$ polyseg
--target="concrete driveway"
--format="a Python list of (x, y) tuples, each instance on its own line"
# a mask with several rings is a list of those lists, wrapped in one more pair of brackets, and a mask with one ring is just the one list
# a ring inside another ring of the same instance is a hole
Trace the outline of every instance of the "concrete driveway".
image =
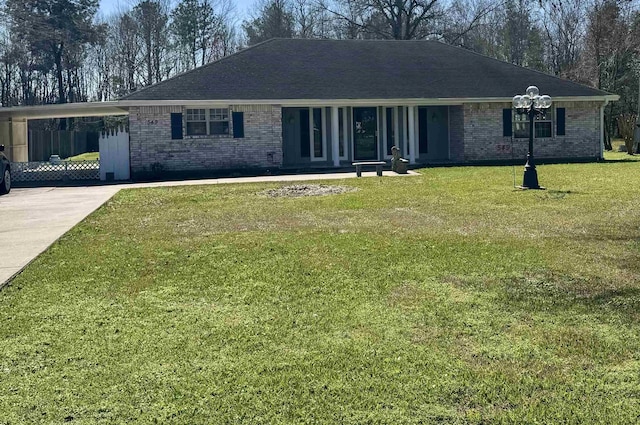
[(93, 186), (89, 187), (61, 187), (13, 189), (9, 195), (0, 196), (0, 287), (65, 233), (109, 199), (121, 188), (117, 186)]
[[(219, 184), (271, 182), (296, 182), (314, 180), (333, 180), (357, 177), (352, 173), (334, 173), (207, 179), (148, 183), (125, 183), (116, 185), (92, 186), (29, 188), (14, 188), (9, 195), (0, 196), (0, 288), (9, 280), (58, 239), (123, 188), (135, 188)], [(376, 177), (375, 172), (365, 172), (362, 177)], [(383, 176), (398, 176), (395, 172), (385, 171)], [(405, 176), (420, 175), (411, 171)]]

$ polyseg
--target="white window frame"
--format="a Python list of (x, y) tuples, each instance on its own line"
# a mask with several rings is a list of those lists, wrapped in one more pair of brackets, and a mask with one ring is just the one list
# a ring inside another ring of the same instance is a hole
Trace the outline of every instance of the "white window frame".
[[(555, 130), (555, 121), (556, 113), (555, 108), (548, 109), (544, 119), (537, 119), (538, 117), (534, 118), (534, 139), (550, 139), (554, 138)], [(536, 134), (536, 123), (544, 123), (546, 122), (550, 123), (550, 136), (546, 137), (538, 137)], [(551, 117), (548, 115), (552, 115)]]
[[(208, 114), (207, 116), (208, 120), (207, 124), (208, 126), (208, 134), (212, 136), (231, 136), (231, 121), (229, 108), (212, 108), (208, 110)], [(211, 127), (211, 123), (222, 123), (227, 122), (227, 133), (218, 133), (212, 134)], [(213, 119), (212, 116), (214, 113), (218, 113), (222, 114), (223, 118), (222, 119)], [(224, 119), (225, 113), (226, 115), (226, 119)]]
[[(534, 118), (534, 139), (553, 139), (555, 136), (555, 121), (556, 113), (555, 108), (552, 109), (553, 114), (554, 115), (550, 118), (545, 117), (545, 119), (540, 119)], [(523, 115), (517, 114), (514, 110), (512, 118), (512, 133), (514, 139), (529, 139), (529, 133), (528, 129), (525, 136), (518, 137), (516, 135), (515, 123), (524, 123), (526, 127), (529, 123), (529, 118), (527, 115)], [(543, 123), (545, 122), (549, 122), (551, 126), (551, 135), (548, 137), (538, 137), (536, 134), (536, 128), (535, 130), (536, 123)], [(526, 118), (525, 120), (515, 119), (521, 117)]]
[[(208, 135), (208, 125), (207, 120), (208, 110), (205, 108), (185, 108), (185, 115), (184, 113), (185, 121), (185, 135), (188, 137), (204, 137)], [(205, 134), (189, 134), (189, 123), (205, 123)], [(189, 115), (194, 115), (196, 114), (200, 115), (203, 114), (205, 119), (197, 119), (199, 120), (190, 119)], [(193, 112), (197, 110), (199, 112)]]
[[(185, 136), (193, 138), (216, 137), (231, 137), (231, 115), (229, 107), (223, 108), (185, 107), (184, 118)], [(189, 134), (188, 129), (188, 122), (206, 122), (206, 134)], [(221, 133), (211, 134), (211, 122), (227, 122), (228, 124), (226, 133)], [(189, 111), (205, 111), (205, 120), (189, 120)], [(226, 119), (212, 119), (211, 117), (214, 112), (212, 111), (226, 111)]]

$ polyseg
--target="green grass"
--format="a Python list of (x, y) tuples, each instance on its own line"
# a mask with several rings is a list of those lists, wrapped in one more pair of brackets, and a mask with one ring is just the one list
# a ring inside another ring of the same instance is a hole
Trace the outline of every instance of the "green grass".
[[(511, 167), (424, 168), (420, 177), (354, 179), (331, 183), (357, 187), (359, 191), (335, 196), (291, 199), (261, 197), (258, 192), (278, 185), (227, 185), (125, 190), (56, 243), (0, 293), (0, 423), (209, 423), (458, 423), (576, 423), (631, 424), (640, 420), (640, 198), (637, 194), (639, 162), (632, 160), (594, 164), (539, 166), (539, 178), (548, 191), (514, 191)], [(518, 181), (523, 167), (516, 167)]]
[(66, 158), (65, 160), (68, 161), (76, 161), (74, 162), (83, 161), (94, 161), (99, 160), (99, 152), (89, 152), (81, 154), (75, 156)]

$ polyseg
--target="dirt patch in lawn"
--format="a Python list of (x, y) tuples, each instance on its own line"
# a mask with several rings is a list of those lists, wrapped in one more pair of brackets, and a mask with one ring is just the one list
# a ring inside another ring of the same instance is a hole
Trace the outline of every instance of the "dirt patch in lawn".
[(285, 186), (275, 189), (271, 189), (258, 193), (261, 195), (271, 197), (295, 197), (318, 196), (322, 196), (339, 194), (357, 191), (358, 189), (353, 187), (326, 185), (303, 184), (298, 185)]

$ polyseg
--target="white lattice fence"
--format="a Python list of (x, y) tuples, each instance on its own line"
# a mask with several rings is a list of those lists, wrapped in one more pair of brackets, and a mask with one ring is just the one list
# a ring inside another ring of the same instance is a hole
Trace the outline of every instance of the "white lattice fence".
[(57, 181), (78, 180), (95, 180), (99, 179), (100, 161), (62, 161), (58, 163), (42, 162), (16, 162), (11, 164), (12, 181), (17, 182)]

